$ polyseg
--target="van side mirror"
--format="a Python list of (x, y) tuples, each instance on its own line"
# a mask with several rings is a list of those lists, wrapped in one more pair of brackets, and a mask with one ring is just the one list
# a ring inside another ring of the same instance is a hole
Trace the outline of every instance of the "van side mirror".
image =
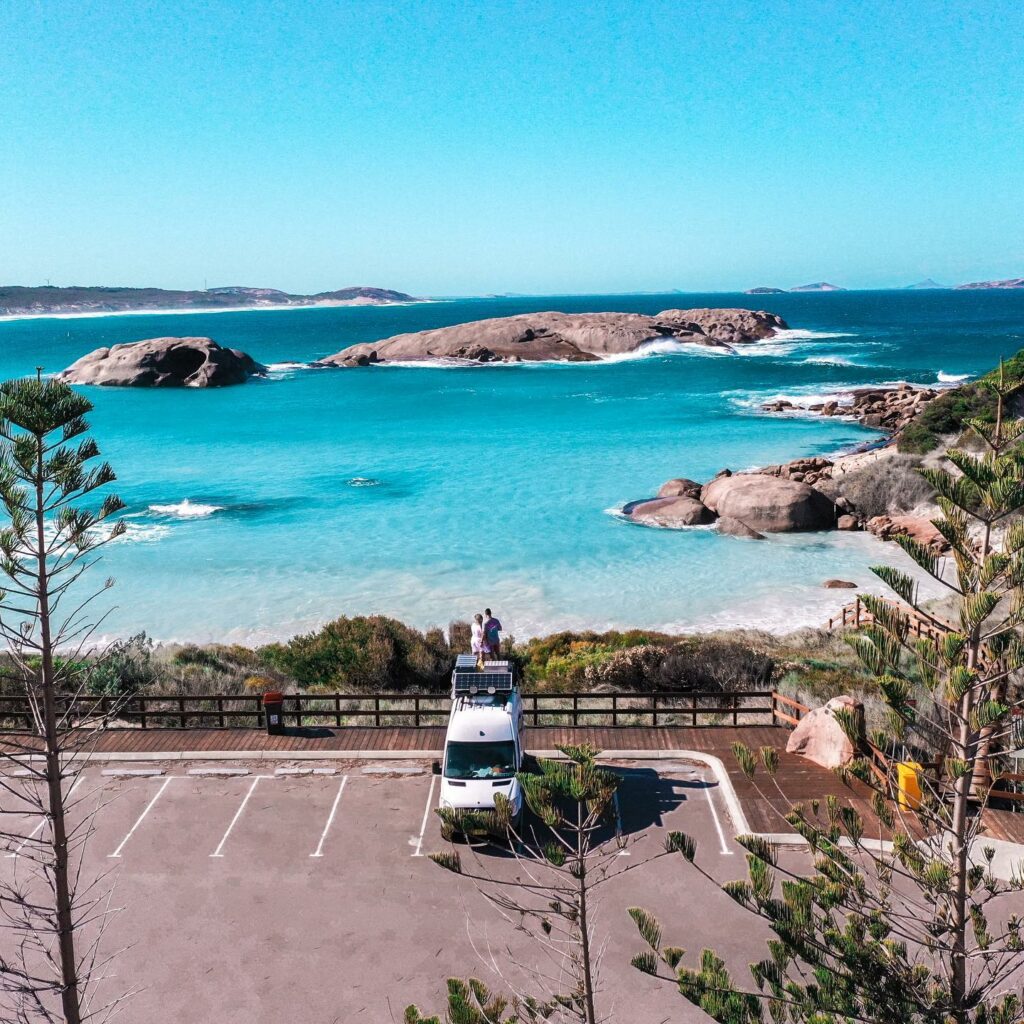
[(441, 775), (442, 770), (441, 767), (441, 762), (438, 760), (433, 760), (431, 767), (431, 771), (433, 775)]

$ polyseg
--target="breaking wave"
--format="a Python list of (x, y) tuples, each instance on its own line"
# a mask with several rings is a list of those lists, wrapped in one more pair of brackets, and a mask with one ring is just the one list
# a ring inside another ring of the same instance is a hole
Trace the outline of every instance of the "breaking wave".
[(381, 481), (374, 478), (354, 477), (347, 480), (346, 482), (348, 486), (360, 488), (365, 487), (373, 487), (380, 486)]
[(938, 383), (955, 384), (968, 380), (973, 375), (969, 374), (950, 374), (940, 370), (936, 375)]
[(856, 333), (846, 332), (837, 332), (817, 331), (802, 329), (785, 329), (777, 331), (769, 341), (779, 341), (820, 340), (852, 337), (856, 337)]
[(165, 516), (182, 519), (204, 518), (223, 510), (223, 506), (191, 502), (188, 498), (180, 502), (175, 504), (154, 504), (147, 506), (150, 512)]

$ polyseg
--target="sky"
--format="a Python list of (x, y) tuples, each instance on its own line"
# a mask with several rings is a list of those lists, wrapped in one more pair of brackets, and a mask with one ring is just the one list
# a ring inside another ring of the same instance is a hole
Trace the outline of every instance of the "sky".
[(943, 284), (1024, 274), (1024, 6), (1016, 2), (674, 2), (512, 2), (262, 2), (8, 1), (0, 4), (0, 283), (143, 285), (186, 288), (236, 284), (309, 292), (365, 283), (425, 295), (729, 290), (827, 280), (848, 287), (898, 287), (930, 276)]

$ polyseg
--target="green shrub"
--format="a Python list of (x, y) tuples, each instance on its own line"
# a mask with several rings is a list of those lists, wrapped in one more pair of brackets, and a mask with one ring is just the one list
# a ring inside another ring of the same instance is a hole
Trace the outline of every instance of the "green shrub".
[(88, 679), (88, 690), (92, 695), (122, 696), (137, 692), (150, 686), (157, 678), (157, 672), (152, 662), (153, 641), (143, 631), (131, 637), (112, 643), (104, 655), (90, 669)]
[(630, 631), (563, 633), (532, 641), (516, 652), (527, 680), (539, 690), (558, 691), (602, 690), (686, 692), (700, 690), (717, 692), (732, 689), (755, 689), (770, 686), (774, 662), (770, 657), (742, 643), (722, 638), (697, 636), (681, 638), (655, 632), (636, 630)]
[(341, 690), (405, 690), (416, 689), (439, 691), (447, 689), (451, 671), (452, 653), (441, 632), (435, 629), (426, 635), (396, 620), (382, 616), (340, 618), (314, 632), (294, 637), (286, 643), (272, 644), (260, 649), (259, 654), (267, 664), (293, 677), (304, 687), (321, 684)]
[(207, 647), (195, 645), (186, 645), (174, 654), (172, 660), (175, 665), (184, 666), (194, 666), (211, 669), (221, 673), (227, 671), (227, 666), (215, 647)]
[[(939, 446), (944, 436), (960, 435), (969, 419), (978, 419), (991, 424), (995, 421), (996, 404), (994, 396), (984, 383), (997, 378), (999, 370), (995, 369), (978, 380), (945, 392), (929, 402), (919, 416), (901, 432), (897, 442), (899, 451), (911, 454), (926, 454)], [(1024, 379), (1024, 348), (1003, 362), (1003, 371), (1006, 381)]]

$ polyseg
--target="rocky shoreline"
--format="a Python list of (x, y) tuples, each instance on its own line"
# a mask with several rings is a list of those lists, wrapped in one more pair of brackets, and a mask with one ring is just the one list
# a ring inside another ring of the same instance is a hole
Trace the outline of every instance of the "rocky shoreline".
[(860, 387), (828, 401), (802, 404), (785, 398), (763, 404), (762, 411), (769, 413), (812, 413), (827, 417), (845, 417), (888, 434), (887, 439), (868, 452), (860, 451), (836, 458), (809, 457), (741, 472), (724, 469), (705, 484), (679, 477), (665, 482), (654, 498), (631, 501), (621, 509), (621, 516), (638, 525), (675, 529), (713, 524), (719, 533), (761, 540), (769, 533), (821, 530), (866, 530), (887, 541), (898, 535), (908, 536), (939, 554), (947, 553), (949, 544), (926, 516), (907, 514), (872, 514), (843, 492), (847, 474), (875, 474), (884, 471), (882, 460), (896, 454), (895, 439), (941, 392), (933, 388), (902, 383), (891, 386)]
[(824, 417), (843, 417), (851, 419), (866, 427), (897, 433), (917, 417), (924, 407), (942, 392), (936, 389), (903, 382), (895, 385), (857, 388), (826, 401), (803, 404), (789, 399), (779, 399), (763, 404), (760, 410), (771, 413), (815, 413)]

